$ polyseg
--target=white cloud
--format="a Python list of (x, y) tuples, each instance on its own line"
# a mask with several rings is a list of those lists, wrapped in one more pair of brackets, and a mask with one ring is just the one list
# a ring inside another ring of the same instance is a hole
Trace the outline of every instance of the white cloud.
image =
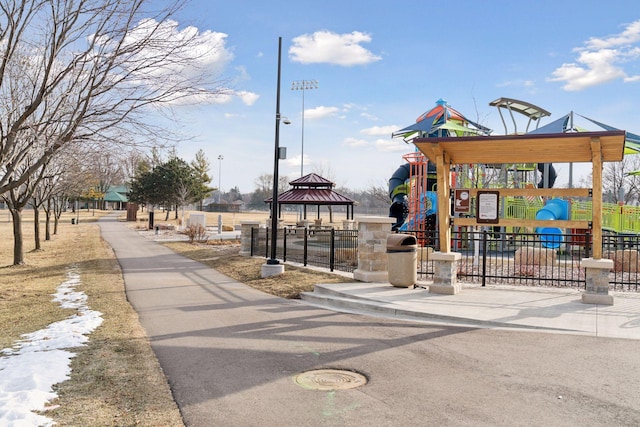
[(596, 50), (628, 45), (640, 42), (640, 19), (627, 26), (625, 30), (622, 33), (603, 39), (591, 37), (586, 44), (586, 48), (589, 49)]
[[(301, 165), (301, 161), (302, 157), (300, 155), (296, 155), (296, 156), (289, 158), (286, 159), (285, 162), (289, 167), (294, 168), (299, 168)], [(312, 163), (309, 156), (306, 153), (304, 156), (304, 165), (307, 166), (311, 165)]]
[(371, 42), (372, 37), (368, 34), (357, 31), (345, 34), (339, 34), (328, 31), (318, 31), (312, 34), (304, 34), (293, 39), (293, 44), (289, 49), (289, 58), (293, 61), (305, 64), (320, 63), (326, 63), (345, 66), (365, 65), (383, 59), (361, 46), (361, 44)]
[[(166, 86), (176, 88), (163, 99), (176, 105), (199, 103), (214, 103), (219, 104), (229, 102), (232, 91), (224, 87), (216, 80), (234, 58), (233, 52), (224, 45), (227, 34), (208, 30), (202, 31), (192, 25), (180, 29), (178, 21), (170, 20), (160, 22), (150, 19), (143, 19), (124, 38), (123, 45), (132, 51), (128, 62), (122, 65), (131, 76), (132, 87), (137, 82), (142, 86), (146, 86), (152, 91), (164, 92)], [(96, 41), (99, 47), (107, 52), (116, 47), (116, 41), (100, 36)]]
[(376, 116), (372, 114), (365, 112), (363, 112), (359, 115), (362, 117), (371, 121), (376, 121), (380, 119)]
[(369, 144), (369, 142), (363, 139), (359, 139), (353, 138), (349, 137), (351, 138), (347, 138), (343, 141), (343, 145), (354, 148), (367, 147)]
[(236, 91), (236, 96), (240, 98), (244, 104), (248, 106), (252, 106), (257, 100), (260, 96), (258, 94), (246, 91), (238, 91), (237, 93)]
[(340, 110), (336, 107), (329, 107), (321, 106), (311, 109), (305, 109), (305, 119), (315, 119), (328, 117), (335, 116)]
[(633, 44), (640, 43), (640, 19), (627, 26), (623, 32), (603, 39), (592, 37), (586, 42), (584, 46), (573, 50), (580, 53), (575, 62), (563, 64), (552, 72), (552, 76), (546, 80), (551, 81), (565, 82), (563, 89), (570, 91), (576, 91), (620, 79), (626, 82), (632, 82), (640, 80), (635, 76), (629, 77), (623, 68), (624, 64), (640, 58), (640, 47)]
[(383, 136), (381, 135), (387, 136), (390, 138), (392, 133), (401, 127), (394, 125), (390, 125), (388, 126), (376, 126), (360, 130), (361, 134), (372, 136)]

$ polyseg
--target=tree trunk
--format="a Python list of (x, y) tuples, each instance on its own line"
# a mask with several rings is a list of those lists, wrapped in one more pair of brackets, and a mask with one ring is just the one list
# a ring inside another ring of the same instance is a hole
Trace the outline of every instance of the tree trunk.
[(34, 207), (34, 234), (35, 250), (40, 250), (41, 248), (40, 230), (39, 217), (39, 209), (36, 207)]
[(45, 214), (45, 238), (46, 242), (51, 240), (51, 229), (50, 225), (51, 221), (51, 211), (46, 209)]
[(21, 210), (10, 209), (13, 224), (14, 244), (14, 248), (13, 265), (22, 265), (26, 262), (24, 262), (23, 240), (22, 231)]
[(167, 206), (165, 213), (166, 211), (165, 217), (165, 221), (168, 221), (170, 212), (170, 208), (168, 207)]

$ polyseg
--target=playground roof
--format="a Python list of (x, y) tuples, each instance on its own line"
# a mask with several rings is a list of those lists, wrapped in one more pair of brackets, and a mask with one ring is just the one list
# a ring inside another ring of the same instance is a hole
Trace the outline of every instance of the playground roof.
[(623, 157), (626, 131), (618, 130), (615, 131), (542, 134), (472, 137), (417, 138), (412, 141), (424, 155), (434, 162), (438, 156), (446, 156), (445, 163), (455, 164), (490, 163), (526, 163), (535, 162), (542, 163), (565, 162), (592, 162), (594, 155), (592, 148), (592, 141), (599, 139), (601, 146), (602, 161), (621, 161)]
[[(442, 98), (436, 102), (436, 106), (430, 110), (422, 114), (417, 118), (415, 123), (392, 133), (392, 138), (401, 136), (407, 137), (417, 132), (429, 134), (433, 134), (440, 130), (449, 130), (469, 134), (490, 133), (491, 130), (468, 119), (458, 111), (448, 105)], [(470, 124), (476, 128), (472, 128), (462, 124)]]
[[(574, 132), (589, 132), (584, 129), (576, 127), (573, 122), (573, 118), (574, 114), (579, 116), (606, 131), (617, 131), (621, 130), (614, 127), (573, 112), (573, 110), (558, 119), (530, 132), (529, 135), (534, 134), (546, 134)], [(630, 132), (625, 132), (625, 154), (637, 154), (640, 150), (640, 135), (634, 134)]]
[(551, 115), (551, 113), (533, 104), (523, 101), (511, 98), (501, 97), (489, 103), (489, 105), (514, 111), (524, 115), (534, 120)]

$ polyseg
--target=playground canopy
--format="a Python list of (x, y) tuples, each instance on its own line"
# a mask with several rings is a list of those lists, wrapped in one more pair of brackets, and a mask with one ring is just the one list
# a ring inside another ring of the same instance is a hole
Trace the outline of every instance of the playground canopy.
[[(575, 132), (588, 132), (591, 131), (574, 125), (574, 114), (599, 127), (599, 130), (612, 131), (622, 131), (619, 129), (614, 127), (573, 112), (573, 110), (560, 118), (528, 133), (527, 135), (546, 134), (568, 133)], [(624, 150), (624, 154), (635, 154), (640, 153), (640, 135), (625, 131)]]
[(392, 138), (399, 137), (406, 139), (414, 134), (419, 132), (426, 136), (437, 137), (448, 136), (453, 133), (459, 136), (466, 135), (488, 135), (493, 131), (468, 119), (456, 110), (449, 106), (445, 100), (439, 99), (436, 103), (435, 107), (419, 116), (415, 123), (392, 133)]

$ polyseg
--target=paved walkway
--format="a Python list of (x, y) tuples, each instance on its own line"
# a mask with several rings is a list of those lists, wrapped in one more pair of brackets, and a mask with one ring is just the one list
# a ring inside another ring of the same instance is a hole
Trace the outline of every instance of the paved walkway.
[[(578, 292), (550, 292), (497, 289), (468, 289), (456, 296), (433, 295), (419, 289), (402, 289), (383, 284), (346, 284), (330, 286), (318, 291), (340, 293), (339, 298), (369, 302), (382, 317), (396, 316), (382, 322), (376, 317), (345, 314), (335, 310), (353, 310), (335, 302), (332, 310), (315, 307), (303, 301), (285, 300), (259, 292), (195, 261), (186, 258), (128, 228), (112, 214), (98, 221), (104, 238), (114, 250), (123, 272), (127, 294), (140, 319), (188, 426), (321, 425), (470, 425), (481, 419), (484, 425), (550, 425), (569, 411), (585, 420), (620, 415), (620, 406), (615, 404), (615, 411), (603, 411), (600, 405), (584, 406), (581, 399), (567, 401), (557, 409), (548, 406), (549, 390), (557, 386), (556, 378), (563, 377), (562, 384), (582, 396), (595, 391), (597, 399), (605, 399), (607, 390), (602, 384), (620, 384), (622, 396), (632, 395), (636, 383), (624, 384), (634, 343), (630, 340), (604, 341), (598, 346), (584, 345), (584, 334), (637, 338), (640, 327), (640, 299), (634, 295), (616, 295), (614, 307), (582, 305)], [(339, 393), (304, 389), (296, 382), (297, 374), (317, 368), (335, 368), (366, 373), (369, 383), (364, 387)], [(560, 334), (513, 333), (483, 330), (487, 327), (543, 330)], [(575, 347), (580, 345), (582, 358), (593, 361), (586, 364), (571, 364)], [(513, 388), (512, 375), (517, 372), (517, 380), (529, 386)], [(453, 402), (465, 402), (453, 410)], [(597, 369), (606, 363), (611, 365), (605, 370)], [(537, 372), (532, 380), (526, 372)], [(635, 400), (624, 407), (634, 408)], [(406, 322), (408, 318), (425, 323)]]

